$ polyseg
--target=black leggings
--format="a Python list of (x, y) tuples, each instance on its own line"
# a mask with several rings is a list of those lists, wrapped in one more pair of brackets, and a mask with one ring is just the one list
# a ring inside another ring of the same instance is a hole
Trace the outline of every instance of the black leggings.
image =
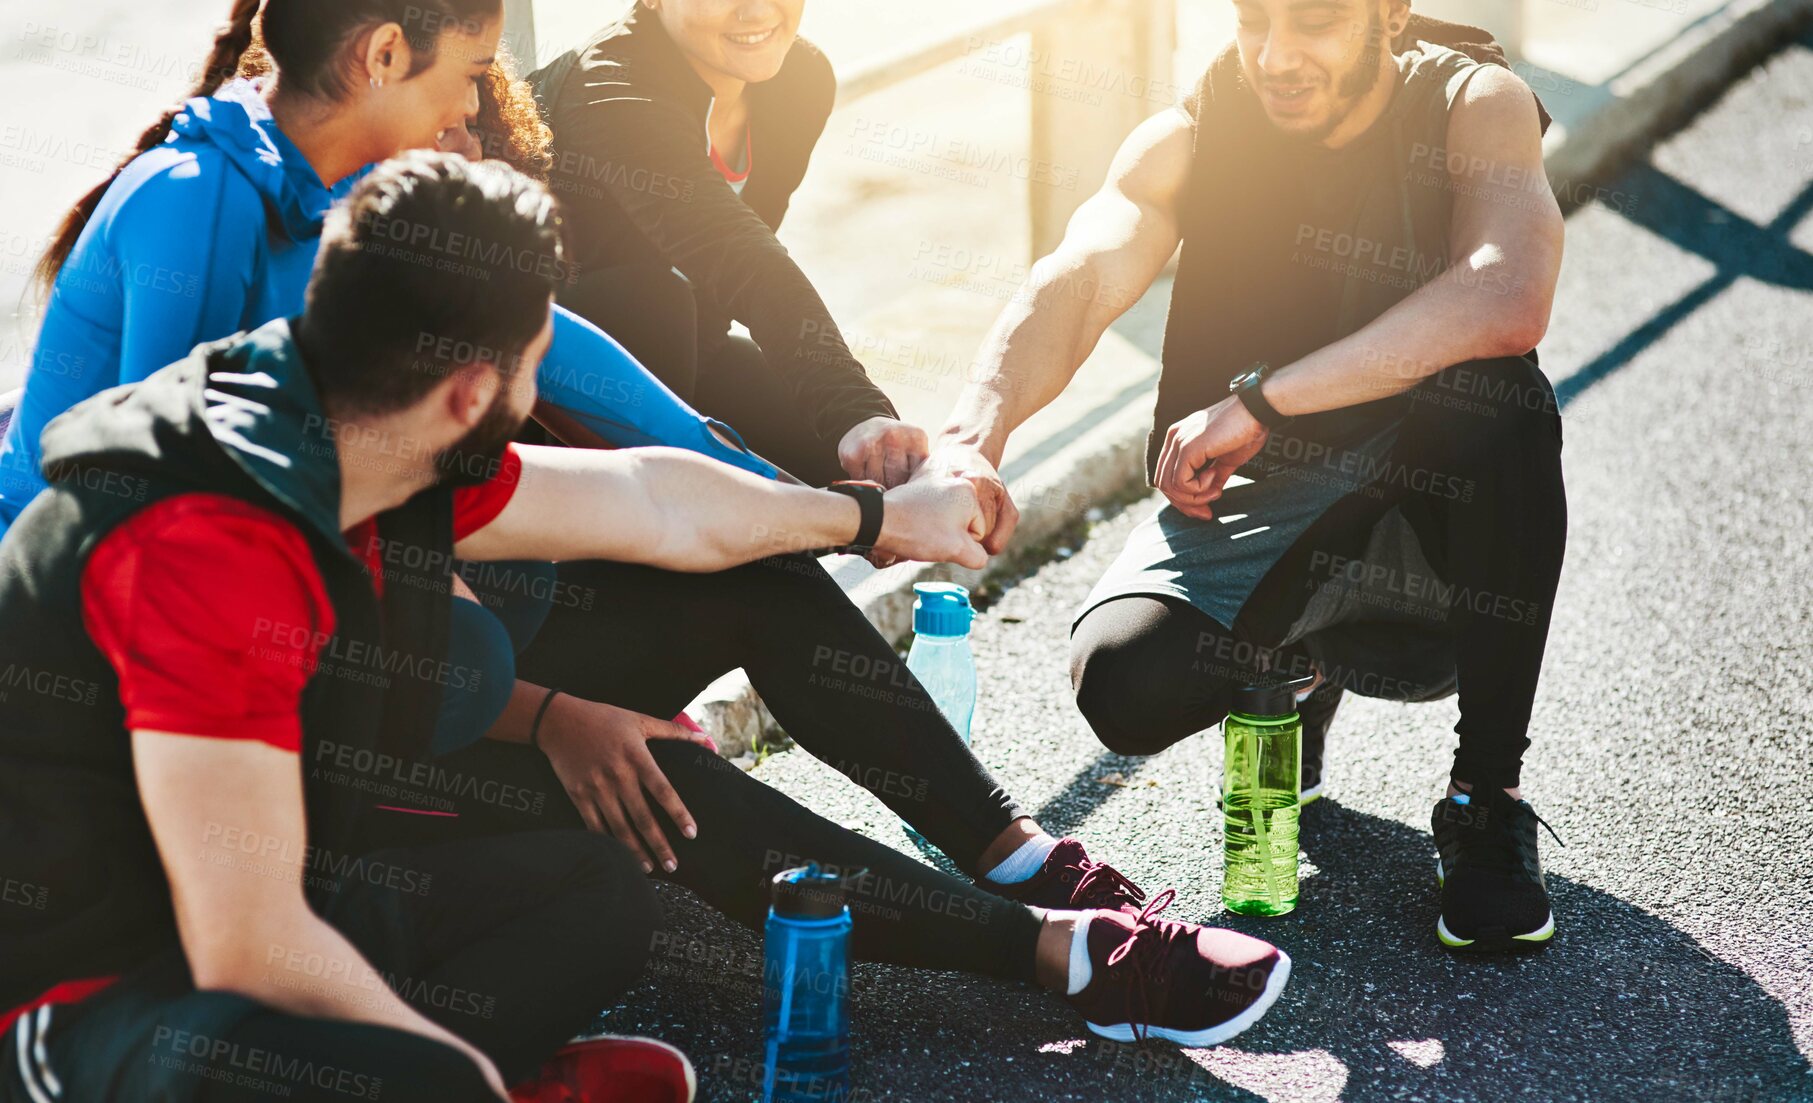
[[(1023, 812), (963, 742), (898, 656), (817, 562), (806, 556), (782, 556), (709, 575), (598, 561), (561, 564), (561, 598), (517, 666), (520, 678), (649, 715), (671, 717), (716, 678), (741, 666), (783, 728), (804, 748), (874, 794), (972, 876), (984, 851)], [(1028, 911), (830, 822), (706, 751), (658, 740), (650, 745), (676, 791), (699, 822), (699, 838), (687, 841), (662, 819), (680, 865), (675, 879), (739, 921), (758, 927), (767, 907), (768, 877), (803, 861), (872, 873), (856, 911), (855, 952), (863, 959), (1030, 979), (1039, 921)], [(544, 759), (517, 748), (483, 744), (449, 760), (482, 775), (504, 775), (553, 794), (537, 816), (511, 812), (503, 820), (515, 826), (573, 826), (581, 822)]]
[[(689, 889), (731, 918), (760, 933), (767, 912), (773, 875), (811, 861), (851, 875), (852, 953), (856, 959), (929, 969), (961, 971), (1032, 982), (1040, 921), (1025, 906), (1000, 898), (821, 817), (701, 746), (660, 739), (649, 744), (654, 759), (697, 821), (698, 836), (688, 841), (657, 806), (653, 812), (677, 855), (678, 870), (657, 875)], [(384, 834), (393, 839), (457, 838), (469, 834), (578, 828), (583, 823), (545, 757), (526, 746), (486, 741), (435, 762), (473, 796), (456, 801), (457, 817), (394, 814)]]
[(519, 678), (656, 717), (673, 717), (717, 677), (742, 667), (781, 727), (804, 749), (870, 791), (972, 876), (983, 853), (1023, 811), (957, 734), (898, 655), (822, 567), (809, 557), (791, 554), (709, 574), (688, 574), (600, 560), (560, 565), (561, 598), (516, 666)]
[[(1459, 364), (1420, 385), (1380, 481), (1341, 500), (1269, 571), (1230, 629), (1182, 600), (1142, 596), (1114, 598), (1087, 612), (1072, 632), (1071, 671), (1078, 706), (1105, 744), (1120, 753), (1151, 754), (1221, 721), (1234, 691), (1262, 667), (1303, 669), (1307, 647), (1280, 647), (1317, 586), (1364, 563), (1367, 536), (1386, 511), (1399, 508), (1444, 588), (1434, 619), (1458, 683), (1461, 715), (1452, 777), (1483, 786), (1517, 786), (1564, 551), (1567, 515), (1561, 464), (1561, 421), (1551, 388), (1535, 363), (1520, 357)], [(1340, 670), (1338, 683), (1367, 695), (1415, 701), (1442, 694), (1421, 679), (1397, 678), (1389, 656), (1405, 647), (1423, 647), (1426, 633), (1363, 622), (1339, 626), (1348, 639), (1376, 637), (1377, 669)], [(1398, 590), (1422, 588), (1400, 578)]]
[(733, 426), (754, 451), (810, 485), (822, 486), (847, 477), (836, 457), (836, 441), (822, 441), (812, 430), (812, 420), (794, 401), (792, 387), (769, 367), (759, 346), (745, 337), (732, 336), (719, 327), (702, 325), (691, 283), (671, 268), (639, 265), (593, 271), (561, 294), (561, 304), (612, 335), (653, 374), (698, 411)]
[[(509, 1083), (527, 1075), (627, 990), (643, 967), (658, 919), (658, 906), (638, 864), (618, 842), (579, 830), (445, 841), (379, 851), (329, 874), (339, 880), (323, 915), (358, 948), (380, 975), (361, 979), (375, 991), (386, 984), (420, 1012), (489, 1055)], [(17, 1036), (6, 1036), (6, 1060), (0, 1064), (0, 1100), (26, 1101), (45, 1088), (45, 1065), (69, 1100), (154, 1101), (383, 1100), (434, 1103), (493, 1100), (474, 1064), (458, 1051), (412, 1033), (365, 1023), (291, 1015), (232, 992), (196, 990), (180, 947), (176, 946), (87, 1000), (28, 1016), (16, 1030), (37, 1031), (37, 1015), (45, 1015), (46, 1060), (17, 1060)], [(275, 983), (302, 991), (325, 982), (325, 963), (273, 946), (265, 957), (266, 972)]]

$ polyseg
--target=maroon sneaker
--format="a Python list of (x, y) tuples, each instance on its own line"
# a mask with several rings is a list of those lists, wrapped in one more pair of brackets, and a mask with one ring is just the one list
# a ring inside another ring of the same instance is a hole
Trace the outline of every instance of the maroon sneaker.
[(1002, 884), (985, 878), (981, 884), (986, 890), (1029, 906), (1055, 910), (1123, 910), (1136, 915), (1146, 898), (1146, 893), (1108, 864), (1090, 860), (1081, 841), (1073, 837), (1066, 837), (1059, 841), (1036, 874), (1028, 880), (1011, 884)]
[(1175, 896), (1166, 889), (1136, 915), (1112, 911), (1094, 913), (1087, 935), (1087, 949), (1093, 972), (1082, 992), (1066, 997), (1083, 1014), (1090, 1032), (1121, 1042), (1159, 1037), (1185, 1047), (1213, 1046), (1229, 1040), (1257, 1022), (1277, 999), (1290, 976), (1290, 956), (1266, 942), (1234, 931), (1156, 917)]

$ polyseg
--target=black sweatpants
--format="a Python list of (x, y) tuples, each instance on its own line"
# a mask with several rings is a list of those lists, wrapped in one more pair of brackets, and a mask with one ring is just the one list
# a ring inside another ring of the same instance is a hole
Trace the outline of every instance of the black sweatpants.
[[(1078, 622), (1072, 635), (1071, 670), (1077, 705), (1106, 745), (1121, 753), (1149, 755), (1222, 720), (1235, 689), (1263, 670), (1306, 673), (1307, 641), (1283, 645), (1310, 597), (1332, 578), (1376, 579), (1366, 562), (1368, 537), (1388, 510), (1399, 509), (1439, 580), (1383, 577), (1375, 587), (1402, 604), (1421, 605), (1446, 635), (1461, 704), (1453, 778), (1488, 787), (1517, 785), (1564, 551), (1567, 514), (1561, 464), (1561, 420), (1552, 389), (1533, 360), (1517, 357), (1456, 365), (1421, 383), (1380, 479), (1336, 503), (1268, 573), (1230, 629), (1180, 599), (1126, 596), (1101, 603)], [(1392, 670), (1393, 626), (1362, 621), (1339, 626), (1350, 637), (1369, 632), (1377, 639), (1377, 663), (1327, 673), (1361, 694), (1413, 701), (1440, 694)]]
[[(376, 994), (386, 985), (428, 1018), (487, 1053), (509, 1083), (527, 1075), (626, 991), (646, 962), (659, 909), (638, 864), (618, 842), (579, 830), (444, 841), (380, 851), (330, 870), (334, 891), (323, 916), (357, 947), (377, 973), (355, 979)], [(196, 990), (180, 947), (176, 946), (83, 1002), (39, 1010), (16, 1023), (0, 1063), (0, 1100), (35, 1103), (35, 1092), (67, 1100), (153, 1103), (382, 1100), (439, 1103), (492, 1100), (477, 1069), (464, 1054), (413, 1033), (359, 1022), (296, 1016), (229, 992)], [(265, 955), (265, 973), (272, 983), (305, 992), (331, 980), (326, 962), (274, 945)]]
[(811, 416), (799, 407), (787, 382), (769, 367), (760, 348), (752, 340), (701, 326), (692, 284), (675, 270), (638, 265), (592, 271), (561, 295), (561, 304), (607, 331), (660, 380), (701, 413), (733, 426), (752, 450), (808, 484), (820, 487), (847, 477), (836, 457), (836, 441), (823, 441), (813, 432)]

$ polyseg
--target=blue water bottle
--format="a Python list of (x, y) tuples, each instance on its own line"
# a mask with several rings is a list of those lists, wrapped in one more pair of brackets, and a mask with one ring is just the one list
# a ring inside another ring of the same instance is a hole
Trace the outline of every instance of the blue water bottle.
[(849, 939), (853, 920), (844, 899), (843, 879), (813, 864), (779, 873), (772, 880), (771, 907), (766, 923), (763, 1012), (766, 1054), (762, 1100), (766, 1103), (824, 1103), (849, 1099)]

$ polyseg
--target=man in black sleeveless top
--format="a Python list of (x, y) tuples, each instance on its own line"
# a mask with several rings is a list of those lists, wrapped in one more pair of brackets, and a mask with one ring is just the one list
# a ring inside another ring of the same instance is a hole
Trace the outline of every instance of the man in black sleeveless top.
[(1547, 326), (1562, 250), (1563, 223), (1540, 158), (1546, 114), (1485, 31), (1411, 16), (1405, 0), (1237, 0), (1238, 40), (1212, 64), (1187, 102), (1148, 119), (1124, 142), (1102, 190), (1086, 203), (983, 343), (984, 377), (965, 391), (926, 469), (968, 474), (991, 513), (990, 552), (1007, 544), (1018, 515), (996, 470), (1009, 432), (1061, 392), (1109, 324), (1144, 293), (1180, 247), (1147, 473), (1169, 502), (1141, 526), (1083, 606), (1072, 632), (1072, 674), (1078, 705), (1106, 747), (1124, 754), (1152, 754), (1221, 720), (1238, 686), (1301, 677), (1305, 800), (1320, 795), (1323, 740), (1343, 691), (1416, 702), (1459, 693), (1458, 752), (1433, 820), (1443, 897), (1438, 937), (1455, 950), (1541, 947), (1555, 929), (1536, 851), (1536, 817), (1517, 785), (1566, 537), (1559, 412), (1534, 351)]

